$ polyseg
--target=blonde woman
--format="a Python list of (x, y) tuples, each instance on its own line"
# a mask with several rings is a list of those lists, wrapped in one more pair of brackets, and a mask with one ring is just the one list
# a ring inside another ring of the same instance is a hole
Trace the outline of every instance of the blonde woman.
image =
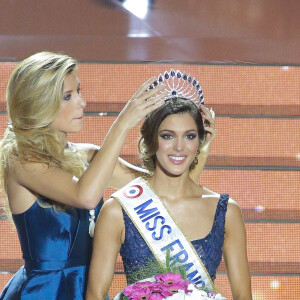
[[(94, 222), (102, 205), (101, 199), (107, 186), (120, 188), (136, 177), (142, 170), (134, 167), (118, 158), (119, 154), (129, 130), (148, 114), (164, 104), (163, 94), (155, 97), (154, 93), (161, 90), (163, 85), (151, 90), (147, 89), (154, 79), (145, 83), (128, 102), (111, 127), (101, 147), (88, 144), (76, 144), (68, 142), (67, 134), (79, 132), (83, 125), (85, 102), (80, 91), (80, 81), (77, 75), (77, 62), (67, 55), (47, 52), (42, 52), (31, 56), (20, 63), (13, 72), (9, 81), (6, 95), (8, 116), (10, 120), (0, 145), (1, 157), (0, 173), (1, 185), (6, 193), (11, 214), (17, 229), (25, 263), (10, 281), (0, 295), (0, 299), (84, 299), (91, 252), (93, 229)], [(200, 167), (195, 174), (202, 172)], [(210, 143), (213, 133), (207, 142)], [(203, 166), (206, 158), (204, 154)]]

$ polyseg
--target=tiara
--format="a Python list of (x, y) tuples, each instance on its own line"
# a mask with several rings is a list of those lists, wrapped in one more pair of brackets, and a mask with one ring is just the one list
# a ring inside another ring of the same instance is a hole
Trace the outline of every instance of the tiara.
[(161, 83), (164, 83), (166, 86), (165, 90), (161, 91), (160, 93), (167, 91), (168, 93), (164, 100), (177, 97), (187, 98), (189, 100), (193, 101), (198, 108), (202, 104), (204, 104), (204, 98), (201, 86), (197, 80), (189, 74), (187, 74), (178, 70), (171, 69), (170, 72), (166, 71), (158, 76), (157, 80), (148, 88), (152, 89), (157, 86)]

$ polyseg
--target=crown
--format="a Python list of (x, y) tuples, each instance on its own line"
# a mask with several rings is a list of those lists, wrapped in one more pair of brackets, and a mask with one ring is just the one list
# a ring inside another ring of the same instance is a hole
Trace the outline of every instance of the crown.
[(167, 90), (168, 94), (165, 98), (165, 100), (170, 98), (181, 97), (193, 101), (198, 108), (202, 104), (204, 104), (204, 98), (201, 86), (197, 80), (189, 74), (187, 74), (178, 70), (171, 69), (170, 72), (166, 71), (162, 74), (159, 75), (157, 79), (148, 89), (152, 89), (161, 83), (164, 83), (166, 86), (165, 90), (160, 92), (161, 94)]

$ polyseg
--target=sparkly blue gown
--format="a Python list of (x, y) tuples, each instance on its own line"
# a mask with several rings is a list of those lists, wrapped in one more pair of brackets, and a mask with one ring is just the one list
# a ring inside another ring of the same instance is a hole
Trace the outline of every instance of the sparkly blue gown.
[[(126, 212), (123, 209), (123, 214), (125, 226), (125, 240), (120, 251), (123, 261), (124, 269), (128, 284), (156, 275), (159, 272), (151, 262), (155, 262), (154, 256), (144, 240)], [(229, 196), (226, 194), (221, 194), (218, 203), (216, 210), (212, 228), (209, 234), (202, 239), (191, 241), (192, 246), (194, 247), (206, 268), (212, 280), (214, 281), (216, 277), (216, 272), (222, 258), (222, 249), (224, 241), (225, 227), (225, 218)], [(150, 264), (150, 268), (144, 267)]]
[[(89, 235), (89, 211), (81, 209), (71, 208), (65, 211), (60, 212), (56, 212), (51, 208), (42, 208), (36, 201), (28, 210), (21, 214), (13, 215), (13, 219), (17, 229), (25, 264), (13, 277), (8, 283), (0, 295), (0, 299), (11, 300), (23, 299), (50, 300), (83, 300), (85, 297), (87, 282), (88, 268), (90, 261), (92, 249), (92, 239)], [(96, 218), (103, 203), (102, 199), (95, 211)]]

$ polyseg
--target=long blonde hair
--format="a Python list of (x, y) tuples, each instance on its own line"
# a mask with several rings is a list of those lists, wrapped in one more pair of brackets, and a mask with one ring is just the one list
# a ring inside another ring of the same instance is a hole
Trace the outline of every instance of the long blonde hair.
[[(72, 72), (77, 72), (77, 62), (72, 58), (64, 54), (45, 52), (41, 52), (33, 55), (22, 61), (14, 70), (11, 75), (6, 91), (7, 111), (10, 121), (5, 131), (3, 138), (0, 143), (0, 182), (4, 191), (7, 192), (6, 179), (6, 175), (12, 159), (16, 159), (23, 164), (33, 162), (44, 163), (49, 166), (55, 166), (67, 171), (79, 178), (83, 173), (87, 163), (87, 155), (82, 151), (78, 151), (72, 147), (65, 149), (61, 147), (60, 133), (56, 130), (50, 127), (51, 124), (59, 114), (62, 100), (64, 79)], [(51, 206), (57, 207), (61, 206), (51, 201)]]

